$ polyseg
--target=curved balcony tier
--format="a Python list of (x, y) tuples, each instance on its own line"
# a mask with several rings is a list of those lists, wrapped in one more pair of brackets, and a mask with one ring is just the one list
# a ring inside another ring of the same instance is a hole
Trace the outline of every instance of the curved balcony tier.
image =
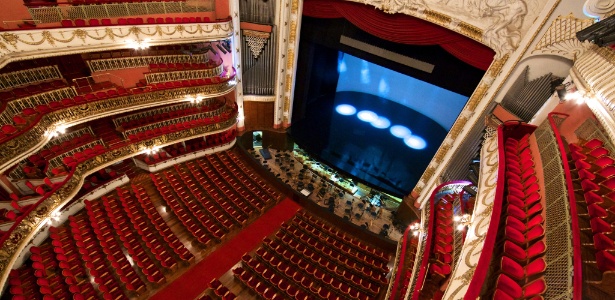
[(68, 127), (107, 116), (136, 110), (175, 103), (185, 99), (186, 95), (194, 95), (198, 94), (208, 97), (222, 96), (234, 90), (236, 83), (233, 76), (226, 81), (221, 83), (161, 90), (123, 96), (85, 103), (68, 108), (56, 110), (40, 116), (36, 123), (25, 131), (0, 145), (0, 171), (4, 171), (12, 165), (42, 148), (52, 137), (52, 133), (60, 126)]
[(235, 112), (232, 116), (220, 122), (199, 127), (192, 128), (151, 138), (109, 150), (104, 153), (81, 162), (74, 167), (61, 185), (45, 195), (28, 211), (21, 216), (0, 241), (0, 286), (4, 286), (12, 267), (19, 255), (25, 248), (29, 242), (54, 214), (63, 208), (79, 191), (86, 177), (119, 161), (141, 154), (155, 146), (162, 147), (195, 138), (225, 131), (236, 125), (237, 113)]
[(4, 67), (7, 63), (17, 60), (101, 51), (105, 50), (133, 48), (135, 44), (145, 43), (149, 45), (158, 45), (212, 41), (221, 40), (231, 37), (233, 33), (232, 21), (229, 19), (224, 21), (205, 23), (158, 24), (129, 25), (86, 27), (79, 27), (44, 29), (5, 31), (0, 34), (0, 67)]

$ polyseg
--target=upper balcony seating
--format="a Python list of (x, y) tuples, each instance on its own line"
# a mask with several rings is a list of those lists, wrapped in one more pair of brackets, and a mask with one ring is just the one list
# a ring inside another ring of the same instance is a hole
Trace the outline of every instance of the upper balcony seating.
[(543, 257), (546, 249), (545, 238), (545, 223), (543, 202), (540, 193), (540, 186), (534, 169), (535, 165), (529, 142), (530, 135), (527, 134), (520, 138), (508, 137), (505, 141), (505, 170), (506, 174), (505, 197), (502, 214), (503, 226), (500, 225), (496, 246), (492, 260), (497, 262), (497, 268), (491, 281), (493, 284), (485, 296), (491, 295), (496, 299), (541, 298), (547, 288), (543, 275), (546, 269), (546, 263)]
[[(128, 90), (121, 88), (110, 90), (106, 92), (98, 92), (95, 94), (90, 94), (75, 96), (71, 98), (66, 98), (59, 101), (48, 101), (43, 99), (41, 103), (36, 103), (29, 107), (24, 108), (24, 110), (34, 108), (37, 113), (33, 116), (29, 118), (29, 122), (23, 123), (25, 112), (14, 117), (14, 124), (5, 124), (0, 129), (0, 143), (6, 142), (24, 132), (37, 123), (43, 115), (53, 111), (60, 110), (91, 102), (102, 101), (107, 99), (125, 96), (132, 94), (138, 94), (146, 92), (151, 92), (159, 90), (200, 86), (220, 83), (229, 80), (233, 77), (226, 78), (214, 77), (214, 79), (207, 78), (207, 80), (188, 80), (160, 83), (149, 85), (143, 88), (135, 88)], [(18, 117), (20, 121), (15, 120), (15, 117)]]
[(84, 60), (113, 59), (132, 57), (153, 56), (163, 56), (186, 55), (186, 51), (189, 51), (197, 46), (199, 44), (183, 44), (181, 45), (170, 45), (152, 46), (148, 48), (144, 49), (133, 50), (129, 49), (115, 50), (100, 52), (84, 53), (82, 56)]
[(434, 205), (433, 218), (433, 237), (431, 240), (431, 250), (428, 256), (429, 266), (423, 282), (423, 287), (420, 291), (420, 297), (423, 299), (433, 298), (441, 287), (447, 280), (452, 271), (453, 257), (455, 249), (455, 237), (453, 219), (453, 203), (455, 199), (460, 194), (447, 194), (439, 199)]
[(210, 69), (216, 67), (221, 64), (215, 61), (211, 60), (211, 61), (203, 63), (169, 63), (149, 64), (149, 69), (151, 73), (158, 72), (167, 72), (182, 71), (199, 70)]
[(173, 18), (169, 17), (164, 18), (160, 17), (155, 18), (153, 17), (149, 17), (145, 19), (140, 17), (134, 18), (118, 18), (115, 24), (109, 19), (106, 18), (102, 19), (91, 19), (87, 20), (81, 19), (69, 20), (71, 19), (65, 19), (61, 21), (61, 27), (76, 27), (99, 26), (110, 26), (114, 25), (123, 26), (129, 25), (162, 24), (172, 24), (195, 23), (207, 23), (212, 21), (207, 17), (177, 17)]
[[(37, 88), (39, 88), (44, 91), (47, 90), (51, 90), (56, 80), (62, 80), (62, 75), (57, 65), (48, 65), (38, 66), (34, 63), (29, 64), (19, 64), (6, 70), (2, 69), (0, 73), (0, 89), (7, 90), (24, 86), (38, 84)], [(15, 96), (9, 92), (9, 93), (4, 96)]]
[[(14, 100), (23, 99), (40, 94), (62, 89), (68, 87), (68, 84), (62, 79), (55, 79), (55, 80), (38, 83), (33, 83), (26, 86), (17, 87), (10, 89), (5, 89), (0, 92), (0, 105), (1, 111), (6, 109), (9, 103)], [(24, 111), (22, 113), (24, 117), (32, 116), (38, 113), (35, 109), (35, 107), (24, 107)], [(25, 110), (25, 108), (32, 108), (29, 110)], [(53, 94), (49, 95), (53, 97)]]
[[(615, 270), (615, 260), (612, 252), (615, 248), (615, 235), (613, 228), (615, 221), (615, 174), (615, 161), (599, 139), (593, 139), (584, 143), (574, 144), (569, 144), (571, 170), (576, 199), (580, 232), (574, 233), (580, 236), (582, 248), (588, 251), (581, 251), (584, 268), (583, 279), (587, 282), (594, 282), (609, 285), (615, 283), (606, 277)], [(597, 272), (585, 272), (586, 268)]]

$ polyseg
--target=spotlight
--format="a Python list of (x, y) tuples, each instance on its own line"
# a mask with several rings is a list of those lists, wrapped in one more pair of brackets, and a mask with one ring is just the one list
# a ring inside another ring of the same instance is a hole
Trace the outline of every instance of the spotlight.
[(371, 111), (365, 110), (358, 112), (357, 116), (361, 121), (368, 122), (374, 122), (377, 118), (378, 120), (378, 115), (375, 113)]
[(385, 129), (389, 127), (391, 123), (387, 118), (383, 117), (378, 117), (377, 119), (369, 123), (374, 127), (380, 129)]
[(404, 143), (409, 147), (416, 150), (421, 150), (425, 148), (427, 144), (425, 140), (422, 138), (418, 136), (414, 135), (409, 135), (411, 136), (407, 136), (404, 140)]
[(396, 137), (398, 138), (402, 138), (402, 139), (410, 135), (411, 135), (411, 130), (404, 126), (400, 125), (395, 125), (390, 128), (390, 130), (391, 134)]
[(346, 104), (341, 104), (336, 107), (336, 112), (342, 115), (348, 116), (353, 115), (356, 113), (356, 109), (354, 106)]

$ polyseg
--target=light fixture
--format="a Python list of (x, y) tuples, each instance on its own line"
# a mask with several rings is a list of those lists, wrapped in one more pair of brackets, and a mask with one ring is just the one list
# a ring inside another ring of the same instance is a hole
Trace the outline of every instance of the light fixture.
[(418, 236), (420, 233), (421, 232), (420, 225), (417, 221), (416, 223), (414, 223), (409, 226), (413, 236)]
[(144, 151), (145, 154), (147, 155), (151, 155), (157, 153), (159, 151), (159, 147), (158, 146), (154, 146), (150, 148), (146, 148)]
[(341, 104), (335, 107), (336, 112), (342, 115), (347, 116), (354, 115), (356, 112), (357, 111), (355, 107), (351, 105), (347, 104)]
[(472, 221), (471, 219), (471, 215), (467, 214), (464, 214), (460, 216), (458, 215), (454, 216), (453, 220), (456, 224), (457, 223), (456, 229), (460, 231), (464, 230), (466, 226), (468, 226), (470, 225)]
[(572, 81), (570, 81), (558, 85), (554, 88), (560, 100), (560, 104), (567, 100), (574, 100), (579, 99), (577, 98), (581, 96), (580, 94), (577, 90), (576, 87)]
[(135, 50), (141, 50), (149, 48), (149, 45), (148, 40), (144, 41), (134, 40), (129, 40), (131, 41), (127, 41), (129, 47), (133, 48)]

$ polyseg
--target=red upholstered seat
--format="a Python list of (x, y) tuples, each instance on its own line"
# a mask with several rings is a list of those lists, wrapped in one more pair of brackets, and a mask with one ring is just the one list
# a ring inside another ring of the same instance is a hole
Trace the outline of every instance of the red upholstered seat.
[(592, 139), (584, 144), (583, 147), (590, 149), (595, 149), (593, 148), (601, 147), (603, 146), (603, 142), (601, 140), (597, 139)]

